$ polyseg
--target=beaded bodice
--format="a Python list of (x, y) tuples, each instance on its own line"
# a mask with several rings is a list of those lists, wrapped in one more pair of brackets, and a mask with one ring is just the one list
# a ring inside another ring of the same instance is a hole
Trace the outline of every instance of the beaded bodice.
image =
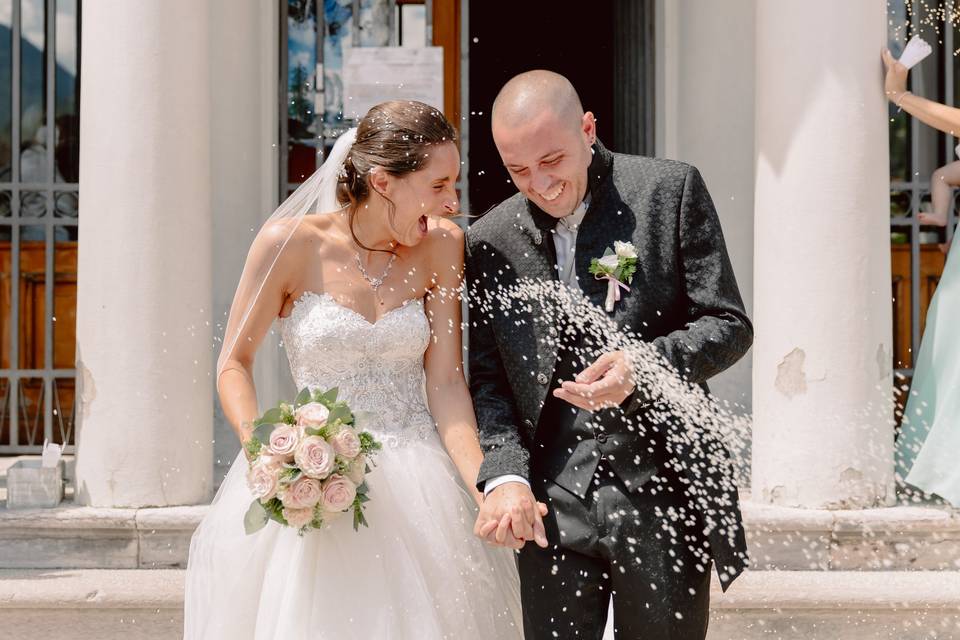
[(387, 447), (402, 446), (414, 439), (425, 439), (436, 431), (426, 403), (423, 356), (430, 340), (430, 327), (421, 300), (411, 300), (389, 311), (373, 324), (357, 312), (336, 302), (332, 296), (307, 291), (295, 302), (290, 315), (280, 320), (280, 327), (292, 374), (298, 390), (305, 388), (326, 390), (339, 387), (339, 398), (347, 403), (358, 418), (358, 427), (371, 432)]

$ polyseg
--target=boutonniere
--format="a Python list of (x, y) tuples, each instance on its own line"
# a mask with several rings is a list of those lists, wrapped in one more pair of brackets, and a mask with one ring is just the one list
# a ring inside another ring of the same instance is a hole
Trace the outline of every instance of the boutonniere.
[(605, 304), (605, 309), (608, 313), (613, 311), (615, 302), (621, 299), (621, 288), (625, 291), (631, 291), (628, 285), (631, 281), (636, 270), (637, 254), (635, 246), (629, 242), (615, 241), (613, 249), (607, 248), (601, 258), (592, 259), (589, 271), (598, 280), (608, 280), (608, 289)]

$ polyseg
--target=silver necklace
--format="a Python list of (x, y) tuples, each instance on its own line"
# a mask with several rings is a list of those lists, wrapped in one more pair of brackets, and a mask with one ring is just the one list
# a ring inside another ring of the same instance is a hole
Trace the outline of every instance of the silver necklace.
[(382, 285), (390, 270), (397, 256), (396, 254), (392, 254), (384, 270), (379, 277), (373, 278), (368, 274), (362, 263), (359, 252), (354, 255), (358, 268), (363, 278), (366, 280), (373, 290), (381, 305), (385, 304), (384, 303), (379, 293), (379, 289)]

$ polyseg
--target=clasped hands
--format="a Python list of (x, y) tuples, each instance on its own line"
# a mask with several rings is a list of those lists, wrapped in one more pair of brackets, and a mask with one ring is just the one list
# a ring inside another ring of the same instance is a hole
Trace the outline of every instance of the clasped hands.
[[(540, 547), (546, 548), (548, 544), (542, 519), (547, 513), (547, 506), (536, 501), (529, 487), (519, 482), (508, 482), (495, 488), (483, 501), (474, 529), (475, 534), (489, 543), (514, 549), (521, 549), (527, 541), (532, 540)], [(579, 408), (591, 411), (621, 405), (635, 390), (633, 368), (624, 351), (605, 353), (578, 375), (574, 381), (566, 381), (553, 391), (554, 396)]]

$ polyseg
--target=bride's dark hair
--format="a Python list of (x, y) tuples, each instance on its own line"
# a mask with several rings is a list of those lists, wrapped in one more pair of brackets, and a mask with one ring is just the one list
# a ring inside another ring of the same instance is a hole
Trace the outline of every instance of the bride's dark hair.
[[(431, 146), (451, 142), (457, 144), (457, 131), (449, 121), (435, 108), (418, 101), (388, 101), (372, 107), (359, 123), (356, 134), (356, 140), (344, 162), (344, 170), (338, 182), (337, 199), (342, 203), (349, 203), (349, 226), (355, 242), (362, 247), (354, 232), (354, 215), (359, 206), (370, 197), (369, 173), (374, 167), (379, 168), (394, 176), (401, 176), (420, 170), (427, 160)], [(387, 199), (391, 218), (395, 215), (395, 204)]]

